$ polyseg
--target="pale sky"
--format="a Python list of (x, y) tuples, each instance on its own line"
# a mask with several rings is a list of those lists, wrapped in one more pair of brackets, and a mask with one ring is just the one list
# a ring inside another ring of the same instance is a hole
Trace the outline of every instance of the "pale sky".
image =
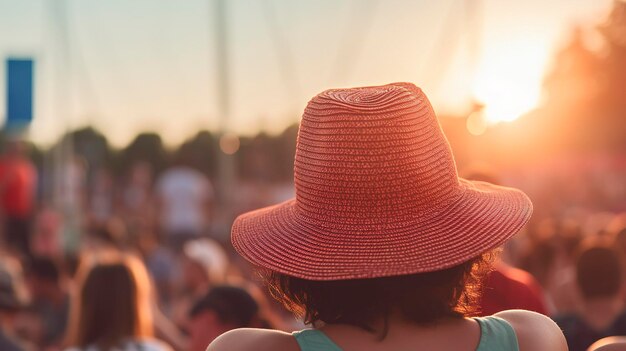
[[(511, 119), (538, 104), (542, 77), (555, 49), (564, 42), (572, 25), (599, 22), (610, 7), (612, 0), (297, 0), (227, 0), (231, 115), (226, 130), (249, 135), (258, 131), (278, 132), (298, 119), (308, 100), (317, 93), (328, 88), (383, 84), (395, 81), (412, 81), (423, 88), (439, 112), (461, 111), (472, 94), (485, 103), (488, 111), (497, 119)], [(36, 143), (49, 144), (67, 129), (91, 124), (105, 133), (115, 145), (123, 145), (139, 131), (157, 131), (171, 145), (201, 129), (216, 129), (219, 125), (218, 118), (213, 0), (0, 0), (0, 57), (33, 57), (36, 61), (35, 119), (30, 136)], [(0, 117), (4, 120), (5, 108), (4, 63), (0, 72)], [(473, 2), (478, 9), (472, 17), (466, 4)]]

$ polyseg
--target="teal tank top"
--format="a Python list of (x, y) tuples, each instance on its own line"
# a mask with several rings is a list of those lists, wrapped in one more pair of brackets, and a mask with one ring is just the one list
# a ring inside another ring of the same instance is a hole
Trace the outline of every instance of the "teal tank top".
[[(479, 344), (476, 351), (519, 351), (518, 341), (514, 330), (510, 324), (501, 318), (491, 316), (489, 317), (473, 318), (480, 324), (481, 334)], [(301, 351), (342, 351), (342, 349), (335, 344), (321, 331), (313, 329), (308, 329), (292, 333), (299, 344)]]

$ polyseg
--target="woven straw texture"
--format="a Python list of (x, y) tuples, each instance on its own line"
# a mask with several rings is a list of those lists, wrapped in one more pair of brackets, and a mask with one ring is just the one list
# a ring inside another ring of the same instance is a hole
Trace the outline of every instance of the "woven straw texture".
[(232, 229), (232, 241), (236, 250), (253, 264), (288, 275), (311, 280), (336, 280), (383, 277), (441, 270), (466, 261), (498, 246), (521, 229), (531, 216), (532, 204), (526, 195), (519, 190), (459, 179), (451, 150), (427, 98), (419, 88), (409, 83), (395, 83), (384, 86), (326, 90), (312, 99), (304, 111), (298, 135), (294, 172), (296, 198), (278, 205), (243, 214), (236, 219)]

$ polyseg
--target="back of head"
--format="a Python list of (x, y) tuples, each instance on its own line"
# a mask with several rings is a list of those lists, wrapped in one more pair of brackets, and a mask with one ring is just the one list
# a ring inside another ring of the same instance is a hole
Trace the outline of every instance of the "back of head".
[(613, 241), (614, 247), (618, 250), (623, 254), (626, 254), (626, 226), (622, 226), (622, 227), (615, 231), (614, 230), (613, 237)]
[(55, 260), (45, 257), (34, 257), (26, 266), (27, 279), (32, 296), (35, 301), (40, 300), (47, 300), (59, 298), (63, 292), (62, 290), (61, 277), (61, 269)]
[(96, 224), (91, 228), (90, 232), (93, 238), (99, 240), (104, 244), (114, 246), (112, 247), (122, 248), (125, 244), (127, 240), (127, 236), (126, 229), (124, 223), (120, 219), (116, 218), (112, 218), (104, 223), (100, 223)]
[(30, 299), (26, 286), (24, 283), (20, 265), (19, 262), (4, 258), (0, 260), (0, 313), (12, 313), (26, 306)]
[(44, 257), (38, 257), (31, 260), (28, 265), (28, 275), (39, 280), (57, 284), (59, 283), (61, 274), (58, 264), (53, 259)]
[(626, 337), (622, 336), (613, 336), (611, 337), (607, 337), (599, 340), (589, 347), (586, 351), (621, 351), (626, 350)]
[(192, 317), (208, 310), (214, 312), (222, 324), (229, 325), (233, 328), (250, 327), (253, 321), (257, 316), (259, 310), (259, 306), (253, 297), (243, 288), (232, 286), (217, 286), (209, 291), (206, 295), (196, 302), (190, 311)]
[(228, 257), (222, 246), (215, 240), (207, 238), (203, 238), (186, 242), (183, 248), (183, 252), (187, 258), (198, 265), (206, 274), (206, 278), (211, 285), (217, 285), (223, 283), (226, 278), (227, 271), (229, 263)]
[(264, 327), (258, 318), (259, 310), (259, 306), (253, 297), (243, 288), (232, 286), (216, 286), (196, 302), (188, 314), (190, 318), (188, 323), (189, 341), (188, 351), (204, 351), (207, 345), (220, 335), (232, 329), (248, 327)]
[(611, 297), (619, 295), (622, 283), (622, 265), (619, 254), (611, 247), (603, 243), (584, 244), (578, 256), (576, 264), (576, 275), (578, 284), (582, 294), (586, 300)]
[(5, 154), (11, 157), (18, 157), (24, 155), (27, 150), (27, 146), (23, 140), (18, 136), (10, 136), (8, 140), (4, 144), (4, 150)]
[(111, 347), (126, 339), (150, 336), (152, 326), (150, 321), (149, 286), (147, 274), (141, 263), (135, 258), (124, 256), (101, 259), (81, 268), (78, 274), (78, 290), (74, 298), (70, 320), (69, 333), (69, 344), (82, 347), (95, 344), (105, 347)]

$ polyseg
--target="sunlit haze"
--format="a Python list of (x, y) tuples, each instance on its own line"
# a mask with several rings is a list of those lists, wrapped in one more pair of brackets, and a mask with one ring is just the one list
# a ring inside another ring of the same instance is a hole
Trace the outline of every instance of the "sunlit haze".
[[(262, 1), (228, 0), (228, 43), (231, 116), (224, 130), (251, 135), (261, 130), (275, 134), (296, 121), (309, 98), (326, 88), (382, 84), (394, 81), (412, 81), (426, 90), (439, 114), (464, 114), (472, 100), (484, 104), (484, 117), (490, 123), (513, 120), (536, 106), (540, 100), (542, 76), (553, 54), (575, 24), (596, 22), (607, 10), (612, 0), (499, 1), (495, 0), (474, 1), (477, 11), (470, 25), (464, 1), (278, 0)], [(200, 129), (217, 130), (220, 126), (218, 117), (213, 2), (208, 0), (151, 0), (119, 1), (72, 0), (54, 2), (43, 0), (0, 0), (0, 56), (33, 56), (36, 60), (36, 114), (30, 137), (38, 143), (50, 144), (65, 130), (91, 124), (104, 132), (114, 145), (123, 145), (139, 131), (158, 131), (169, 145), (176, 143)], [(4, 83), (0, 89), (0, 115), (4, 114)]]
[(520, 53), (512, 56), (506, 52), (493, 52), (494, 57), (489, 56), (483, 62), (477, 73), (476, 80), (473, 86), (472, 91), (476, 99), (485, 106), (484, 112), (487, 122), (491, 123), (514, 120), (530, 110), (538, 104), (541, 92), (541, 82), (546, 64), (545, 49), (537, 46), (532, 43), (519, 42), (511, 44), (508, 48)]

